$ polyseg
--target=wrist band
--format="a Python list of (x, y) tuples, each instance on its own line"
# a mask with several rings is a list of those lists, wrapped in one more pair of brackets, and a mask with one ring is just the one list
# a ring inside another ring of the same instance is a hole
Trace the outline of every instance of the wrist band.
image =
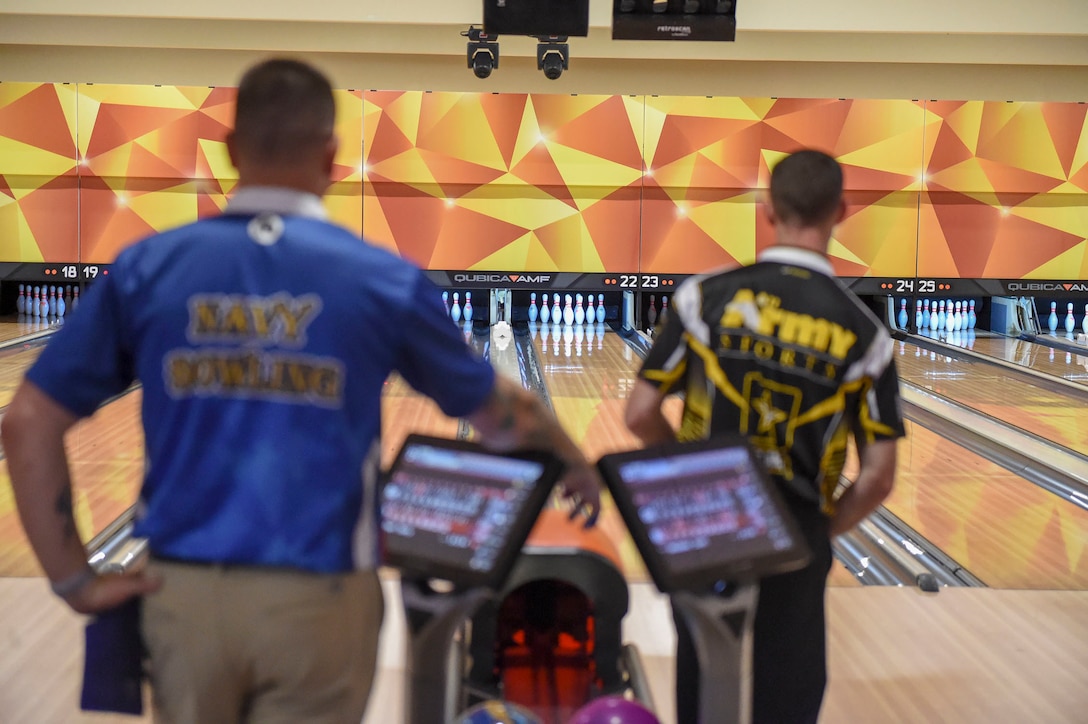
[(50, 581), (51, 590), (54, 594), (63, 599), (68, 598), (82, 589), (97, 577), (96, 571), (89, 566), (79, 572), (61, 581), (56, 582)]

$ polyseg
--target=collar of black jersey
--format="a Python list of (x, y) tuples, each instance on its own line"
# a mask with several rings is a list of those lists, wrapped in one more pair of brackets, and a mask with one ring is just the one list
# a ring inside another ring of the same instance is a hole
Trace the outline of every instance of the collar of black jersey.
[(827, 257), (814, 251), (798, 247), (779, 245), (767, 248), (758, 255), (758, 261), (788, 264), (812, 270), (828, 276), (834, 276), (834, 270)]

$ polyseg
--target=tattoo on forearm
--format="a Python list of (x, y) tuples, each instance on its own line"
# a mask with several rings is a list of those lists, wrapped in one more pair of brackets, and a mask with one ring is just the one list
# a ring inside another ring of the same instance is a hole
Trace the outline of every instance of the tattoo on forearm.
[(55, 501), (54, 509), (57, 514), (62, 520), (65, 540), (69, 540), (75, 537), (77, 533), (75, 526), (72, 493), (71, 488), (64, 488), (58, 495)]
[(504, 390), (500, 390), (497, 394), (497, 398), (500, 414), (498, 423), (499, 429), (505, 432), (515, 429), (517, 423), (516, 406), (516, 402), (513, 396)]

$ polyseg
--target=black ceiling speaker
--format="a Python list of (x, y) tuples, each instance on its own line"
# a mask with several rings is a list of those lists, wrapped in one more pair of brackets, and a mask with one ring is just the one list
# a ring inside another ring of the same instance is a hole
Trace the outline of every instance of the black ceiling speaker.
[(488, 35), (567, 36), (584, 37), (588, 35), (589, 23), (589, 0), (484, 0), (484, 29)]

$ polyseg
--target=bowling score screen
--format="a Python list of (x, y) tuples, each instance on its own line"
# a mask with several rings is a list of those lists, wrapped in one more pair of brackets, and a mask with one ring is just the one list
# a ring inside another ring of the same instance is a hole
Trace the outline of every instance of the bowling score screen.
[(553, 484), (558, 468), (543, 461), (501, 456), (488, 452), (444, 444), (418, 443), (409, 439), (390, 471), (382, 491), (381, 522), (386, 562), (401, 569), (404, 574), (445, 580), (460, 586), (501, 587)]
[(620, 465), (617, 469), (626, 503), (620, 503), (621, 508), (628, 506), (642, 528), (637, 535), (650, 550), (646, 563), (659, 587), (667, 591), (698, 588), (741, 577), (756, 577), (801, 565), (808, 554), (796, 528), (769, 481), (755, 465), (748, 446), (679, 452), (650, 459), (637, 459)]

